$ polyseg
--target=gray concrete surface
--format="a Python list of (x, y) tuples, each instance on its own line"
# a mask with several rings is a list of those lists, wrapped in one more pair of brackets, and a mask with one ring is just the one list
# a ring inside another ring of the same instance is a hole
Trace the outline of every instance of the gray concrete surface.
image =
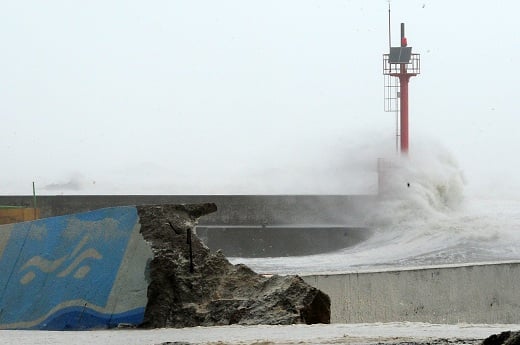
[(328, 294), (331, 299), (331, 323), (361, 323), (406, 321), (451, 324), (459, 323), (512, 324), (520, 324), (520, 261), (499, 263), (476, 264), (369, 272), (307, 276), (303, 277), (306, 282)]
[(340, 226), (307, 226), (196, 226), (196, 234), (212, 251), (221, 250), (227, 257), (275, 257), (311, 255), (337, 250), (356, 245), (371, 236), (371, 231), (367, 228)]
[[(47, 217), (77, 213), (107, 207), (144, 205), (151, 204), (174, 204), (212, 202), (217, 205), (218, 211), (200, 220), (200, 225), (258, 225), (311, 224), (328, 225), (347, 224), (351, 226), (363, 226), (361, 216), (365, 214), (365, 210), (375, 201), (376, 196), (366, 195), (190, 195), (186, 196), (178, 195), (75, 195), (58, 196), (37, 196), (37, 205), (41, 210), (41, 217)], [(23, 206), (33, 206), (33, 196), (0, 196), (0, 205)]]
[[(154, 204), (175, 204), (213, 202), (217, 205), (217, 212), (201, 218), (197, 230), (199, 234), (203, 233), (207, 243), (212, 250), (223, 249), (226, 255), (251, 257), (260, 255), (279, 256), (319, 253), (335, 250), (357, 243), (367, 232), (357, 231), (362, 228), (366, 211), (376, 200), (376, 196), (362, 195), (347, 196), (335, 195), (190, 195), (186, 196), (176, 195), (99, 195), (69, 196), (39, 196), (36, 201), (42, 218), (95, 210), (106, 207), (127, 206)], [(23, 206), (33, 206), (33, 196), (0, 196), (0, 205)], [(258, 228), (268, 227), (272, 231), (263, 232)], [(239, 227), (243, 227), (240, 231), (236, 231)]]

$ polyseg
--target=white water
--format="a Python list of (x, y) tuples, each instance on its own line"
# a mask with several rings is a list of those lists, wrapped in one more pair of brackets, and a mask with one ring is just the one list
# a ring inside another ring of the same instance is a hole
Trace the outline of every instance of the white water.
[(274, 258), (231, 258), (232, 263), (243, 263), (260, 273), (301, 274), (329, 273), (382, 268), (397, 268), (417, 266), (511, 260), (520, 259), (520, 250), (517, 245), (520, 239), (520, 199), (508, 198), (465, 196), (464, 192), (466, 183), (463, 173), (455, 161), (447, 152), (440, 150), (428, 151), (403, 160), (387, 164), (385, 180), (385, 196), (376, 206), (366, 211), (364, 223), (374, 231), (369, 239), (353, 247), (330, 253), (309, 256)]

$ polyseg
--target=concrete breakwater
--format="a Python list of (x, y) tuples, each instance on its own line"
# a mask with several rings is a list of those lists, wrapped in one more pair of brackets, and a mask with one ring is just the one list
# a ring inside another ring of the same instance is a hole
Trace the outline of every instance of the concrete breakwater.
[[(210, 249), (215, 250), (221, 249), (226, 256), (260, 257), (268, 256), (306, 255), (332, 251), (354, 245), (369, 236), (370, 232), (364, 228), (364, 216), (368, 208), (372, 207), (377, 197), (367, 195), (189, 195), (88, 195), (84, 196), (39, 196), (36, 202), (42, 217), (52, 217), (116, 206), (160, 204), (188, 204), (210, 202), (217, 204), (217, 211), (200, 219), (196, 232)], [(0, 196), (0, 205), (9, 205), (12, 207), (33, 206), (33, 196)]]
[(491, 263), (456, 265), (448, 265), (436, 267), (422, 267), (411, 269), (358, 272), (329, 275), (316, 275), (303, 277), (306, 282), (328, 294), (331, 299), (331, 323), (360, 323), (409, 321), (446, 324), (467, 323), (498, 324), (520, 324), (520, 262)]
[[(38, 196), (37, 203), (41, 217), (51, 217), (89, 211), (107, 207), (156, 204), (187, 204), (211, 202), (217, 205), (217, 211), (200, 219), (199, 225), (215, 225), (220, 226), (235, 225), (330, 225), (347, 224), (351, 226), (363, 226), (363, 217), (368, 207), (372, 207), (377, 197), (373, 195), (57, 195), (53, 196)], [(33, 207), (33, 196), (0, 196), (0, 205)]]
[[(482, 264), (450, 265), (435, 267), (420, 267), (412, 269), (355, 272), (330, 275), (316, 275), (303, 277), (307, 283), (320, 289), (331, 297), (331, 322), (340, 323), (410, 321), (442, 323), (520, 323), (520, 261)], [(264, 223), (281, 225), (306, 223), (319, 225), (340, 223), (342, 219), (357, 225), (364, 208), (374, 202), (374, 197), (367, 196), (139, 196), (47, 196), (38, 199), (44, 217), (89, 210), (97, 207), (173, 201), (180, 202), (215, 201), (219, 207), (218, 211), (200, 219), (200, 226), (255, 225), (258, 230)], [(38, 276), (39, 268), (27, 264), (30, 258), (13, 252), (11, 265), (1, 266), (0, 289), (21, 281), (25, 276), (26, 285), (37, 281), (36, 277), (31, 279), (30, 270)], [(12, 233), (19, 233), (16, 240), (22, 245), (27, 237), (25, 245), (44, 250), (35, 240), (47, 231), (37, 222), (31, 222), (31, 228), (25, 223), (0, 227), (2, 233), (10, 234), (0, 237), (0, 254), (9, 252), (6, 244)], [(87, 243), (79, 247), (82, 238), (74, 237), (60, 244), (69, 251), (60, 252), (61, 266), (47, 265), (47, 270), (54, 269), (57, 275), (71, 265), (73, 260), (87, 248)], [(130, 310), (144, 307), (137, 300), (145, 298), (141, 285), (134, 285), (128, 284), (114, 284), (118, 289), (133, 288), (135, 299), (130, 299), (128, 308), (113, 308), (112, 317), (113, 322)], [(125, 240), (114, 247), (130, 254), (123, 256), (130, 261), (136, 252), (147, 249), (135, 246), (138, 237), (132, 229), (134, 225), (129, 221)], [(20, 206), (31, 206), (32, 197), (5, 197), (0, 197), (0, 204)], [(6, 317), (4, 303), (11, 303), (12, 295), (0, 295), (0, 322), (5, 323)], [(120, 274), (143, 276), (146, 270), (130, 262), (135, 271)], [(96, 311), (104, 313), (115, 305), (108, 296), (105, 309)], [(57, 230), (52, 241), (59, 243), (63, 231)], [(85, 310), (90, 304), (75, 303), (78, 311)], [(91, 219), (81, 219), (92, 225), (96, 223)], [(28, 306), (21, 305), (19, 310), (30, 310)], [(87, 268), (83, 268), (77, 275), (84, 275)], [(108, 253), (105, 258), (122, 254)], [(87, 261), (96, 262), (96, 257), (90, 257)], [(74, 276), (77, 272), (72, 270), (68, 276)], [(9, 269), (16, 263), (17, 269)], [(76, 249), (76, 256), (70, 256)]]
[(212, 250), (221, 250), (227, 257), (280, 257), (310, 255), (329, 252), (353, 246), (369, 237), (371, 233), (370, 229), (342, 226), (297, 226), (196, 226), (196, 235)]

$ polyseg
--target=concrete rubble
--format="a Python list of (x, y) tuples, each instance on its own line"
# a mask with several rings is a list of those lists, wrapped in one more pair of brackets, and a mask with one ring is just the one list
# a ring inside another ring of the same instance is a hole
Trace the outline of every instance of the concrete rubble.
[(482, 345), (520, 345), (520, 332), (518, 331), (513, 332), (511, 331), (506, 331), (499, 334), (494, 334), (485, 339), (482, 343)]
[(143, 206), (137, 207), (143, 237), (152, 247), (154, 256), (149, 264), (148, 275), (148, 299), (142, 328), (206, 326), (238, 324), (243, 325), (264, 324), (273, 325), (330, 323), (330, 300), (329, 296), (304, 282), (299, 276), (272, 276), (268, 277), (257, 274), (244, 265), (232, 265), (220, 251), (212, 252), (194, 235), (192, 231), (199, 217), (216, 211), (216, 205), (212, 203), (199, 204)]

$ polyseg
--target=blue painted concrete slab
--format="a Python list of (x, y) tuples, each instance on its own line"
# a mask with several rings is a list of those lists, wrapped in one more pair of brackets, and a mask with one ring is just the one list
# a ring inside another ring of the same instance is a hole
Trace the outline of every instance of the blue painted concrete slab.
[[(152, 257), (139, 233), (139, 220), (136, 207), (115, 207), (79, 214), (41, 219), (36, 221), (0, 226), (0, 329), (39, 329), (54, 330), (105, 328), (116, 327), (119, 323), (138, 324), (142, 322), (146, 305), (146, 285), (145, 278), (146, 262)], [(125, 285), (137, 285), (126, 287), (132, 293), (125, 297)], [(137, 280), (130, 276), (136, 273), (140, 276)], [(131, 259), (133, 267), (125, 267)]]

